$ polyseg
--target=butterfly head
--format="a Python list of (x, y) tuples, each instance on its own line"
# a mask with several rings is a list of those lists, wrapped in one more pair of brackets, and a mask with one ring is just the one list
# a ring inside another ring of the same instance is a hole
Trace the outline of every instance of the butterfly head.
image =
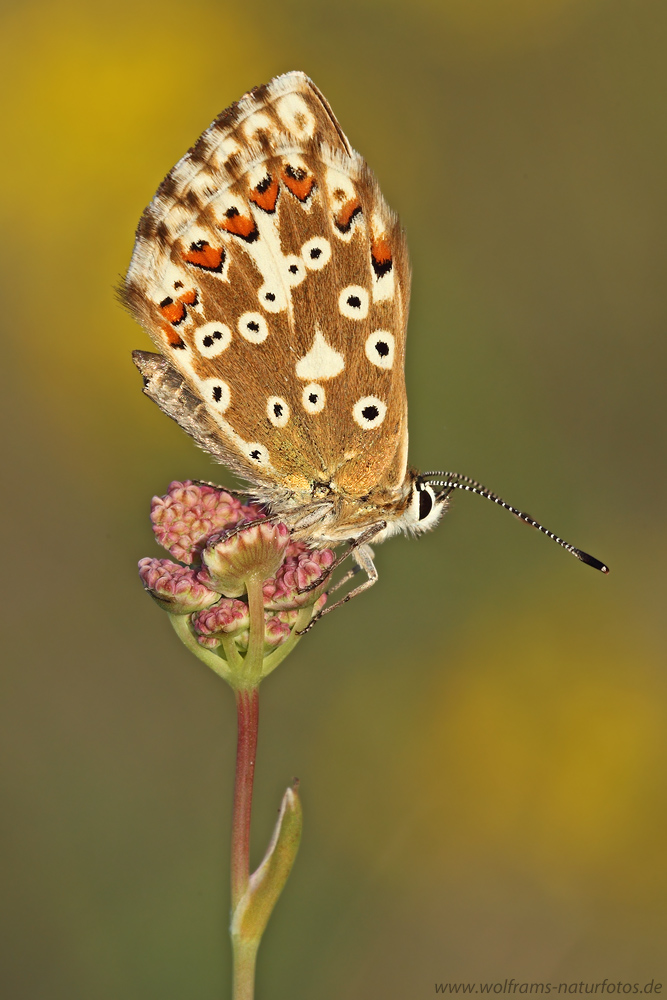
[(401, 519), (401, 528), (409, 534), (420, 534), (434, 528), (444, 513), (448, 505), (448, 491), (439, 493), (421, 476), (417, 474), (412, 474), (412, 478), (408, 505)]

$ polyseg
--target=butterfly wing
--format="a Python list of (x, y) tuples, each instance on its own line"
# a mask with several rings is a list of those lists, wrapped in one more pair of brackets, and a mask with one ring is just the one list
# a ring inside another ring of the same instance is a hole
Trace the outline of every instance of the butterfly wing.
[(142, 365), (163, 378), (155, 400), (208, 450), (252, 482), (299, 492), (309, 490), (314, 482), (326, 483), (354, 498), (378, 488), (391, 490), (403, 482), (406, 467), (407, 429), (404, 358), (410, 275), (404, 235), (363, 159), (353, 151), (323, 96), (304, 74), (293, 71), (254, 90), (220, 115), (165, 179), (141, 219), (122, 295), (165, 359), (141, 353)]

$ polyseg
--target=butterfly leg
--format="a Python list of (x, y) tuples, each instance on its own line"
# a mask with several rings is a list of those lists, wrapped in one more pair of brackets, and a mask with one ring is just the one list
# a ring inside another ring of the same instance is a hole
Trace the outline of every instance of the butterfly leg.
[(306, 634), (319, 619), (362, 593), (374, 585), (378, 578), (378, 573), (374, 563), (373, 551), (368, 543), (387, 526), (385, 521), (373, 525), (354, 540), (349, 550), (332, 565), (331, 571), (344, 560), (347, 556), (352, 555), (357, 565), (354, 569), (348, 572), (332, 589), (333, 591), (348, 581), (361, 569), (366, 573), (367, 579), (361, 584), (350, 591), (341, 599), (317, 613), (306, 627), (298, 634)]
[(361, 565), (357, 564), (352, 568), (346, 574), (329, 589), (328, 592), (330, 594), (336, 591), (350, 581), (361, 569)]
[[(342, 556), (336, 559), (332, 565), (322, 572), (322, 575), (303, 588), (296, 588), (299, 594), (307, 593), (320, 587), (325, 579), (329, 578), (338, 566), (351, 555), (353, 554), (353, 549), (349, 548)], [(361, 566), (357, 564), (349, 571), (328, 590), (329, 595), (346, 584), (360, 571)]]
[[(378, 573), (373, 560), (372, 551), (368, 545), (362, 545), (354, 550), (353, 555), (360, 569), (366, 573), (367, 578), (364, 582), (347, 593), (344, 597), (317, 613), (306, 627), (298, 634), (302, 635), (309, 631), (320, 618), (353, 599), (374, 585), (378, 578)], [(340, 583), (345, 582), (357, 572), (356, 568), (347, 574)]]
[[(226, 541), (259, 523), (264, 524), (275, 524), (284, 520), (284, 514), (267, 514), (259, 520), (243, 520), (225, 531), (223, 537)], [(312, 510), (308, 515), (309, 520), (305, 518), (297, 525), (300, 527), (306, 526), (320, 519), (321, 515), (318, 507), (317, 512), (317, 518), (314, 518)], [(240, 496), (249, 496), (241, 492), (224, 488), (226, 492), (235, 493)], [(313, 589), (321, 584), (321, 580), (317, 580), (313, 587), (309, 586), (306, 590)]]
[[(380, 532), (386, 527), (386, 522), (382, 521), (372, 525), (356, 538), (351, 540), (349, 548), (341, 555), (337, 557), (324, 573), (318, 578), (303, 588), (297, 589), (300, 594), (314, 590), (321, 586), (324, 579), (331, 576), (350, 555), (356, 558), (356, 553), (360, 547), (365, 546)], [(363, 567), (358, 565), (347, 574), (331, 588), (332, 592), (340, 587), (345, 583)]]

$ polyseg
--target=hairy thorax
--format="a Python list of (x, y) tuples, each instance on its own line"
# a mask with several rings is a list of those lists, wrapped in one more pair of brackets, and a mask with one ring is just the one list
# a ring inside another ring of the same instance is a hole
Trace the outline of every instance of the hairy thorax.
[(330, 483), (313, 482), (309, 490), (284, 492), (262, 489), (258, 491), (260, 499), (267, 504), (272, 514), (282, 519), (290, 528), (295, 538), (306, 539), (317, 544), (338, 544), (356, 539), (373, 527), (377, 527), (377, 542), (399, 531), (411, 531), (412, 527), (409, 523), (409, 511), (416, 473), (409, 469), (401, 486), (393, 489), (377, 487), (361, 500), (340, 490)]

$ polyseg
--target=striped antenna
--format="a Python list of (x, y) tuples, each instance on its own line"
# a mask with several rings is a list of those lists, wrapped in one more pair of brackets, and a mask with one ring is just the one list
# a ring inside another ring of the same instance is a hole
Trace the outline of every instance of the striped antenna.
[(481, 484), (467, 476), (451, 472), (428, 472), (419, 477), (423, 479), (441, 475), (446, 477), (442, 480), (429, 481), (431, 486), (442, 488), (440, 496), (449, 494), (455, 489), (460, 489), (483, 497), (497, 504), (510, 512), (521, 521), (535, 528), (585, 564), (589, 565), (605, 574), (609, 573), (608, 567), (598, 559), (568, 543), (527, 514), (518, 510)]

